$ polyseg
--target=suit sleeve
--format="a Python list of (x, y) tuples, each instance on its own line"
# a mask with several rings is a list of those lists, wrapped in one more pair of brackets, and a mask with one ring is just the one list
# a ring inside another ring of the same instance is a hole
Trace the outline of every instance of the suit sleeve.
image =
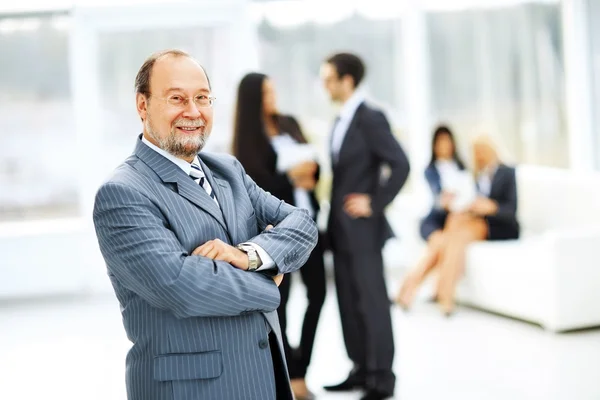
[(101, 188), (96, 197), (93, 219), (100, 247), (109, 271), (119, 283), (136, 294), (155, 307), (173, 312), (177, 317), (234, 316), (249, 310), (272, 311), (278, 307), (280, 300), (278, 288), (270, 278), (261, 274), (252, 274), (238, 269), (225, 262), (188, 254), (172, 231), (159, 208), (146, 197), (128, 186), (116, 183), (108, 183)]
[(379, 111), (375, 111), (366, 114), (363, 122), (364, 132), (368, 135), (367, 142), (369, 144), (371, 152), (379, 159), (382, 164), (386, 164), (390, 167), (391, 173), (388, 179), (380, 185), (372, 196), (371, 205), (374, 213), (382, 213), (385, 207), (393, 200), (405, 183), (408, 177), (410, 170), (409, 161), (404, 151), (391, 132), (390, 126), (385, 116)]
[(245, 186), (257, 216), (259, 226), (263, 231), (269, 223), (275, 228), (264, 232), (248, 241), (258, 245), (268, 253), (275, 263), (276, 267), (276, 273), (290, 273), (300, 268), (306, 261), (317, 243), (318, 233), (316, 225), (307, 211), (292, 206), (280, 200), (266, 192), (261, 188), (245, 173), (241, 164), (235, 159), (235, 164), (243, 178)]
[(433, 199), (433, 209), (437, 211), (445, 211), (441, 205), (441, 189), (433, 174), (429, 168), (427, 168), (424, 174), (431, 191)]
[(503, 184), (504, 188), (502, 199), (497, 201), (498, 207), (496, 214), (487, 217), (492, 220), (507, 222), (513, 221), (516, 217), (517, 207), (517, 190), (515, 169), (511, 168), (506, 168), (506, 178)]

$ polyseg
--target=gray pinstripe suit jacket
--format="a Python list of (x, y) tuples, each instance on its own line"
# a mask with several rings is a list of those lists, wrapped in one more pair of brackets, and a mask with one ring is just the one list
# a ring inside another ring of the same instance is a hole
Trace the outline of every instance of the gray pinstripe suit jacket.
[[(223, 211), (210, 198), (207, 193), (177, 166), (138, 140), (134, 153), (97, 192), (93, 216), (98, 241), (117, 297), (120, 303), (125, 330), (133, 345), (126, 358), (126, 379), (128, 400), (196, 400), (201, 399), (232, 400), (275, 399), (275, 388), (268, 336), (270, 328), (281, 338), (276, 311), (280, 300), (278, 288), (267, 274), (239, 270), (227, 263), (189, 254), (198, 246), (215, 237), (233, 245), (250, 240), (259, 245), (273, 258), (280, 273), (288, 273), (302, 267), (317, 241), (317, 228), (308, 214), (281, 201), (260, 189), (245, 173), (239, 162), (231, 156), (200, 153), (199, 158)], [(259, 234), (269, 223), (275, 225), (275, 229)]]

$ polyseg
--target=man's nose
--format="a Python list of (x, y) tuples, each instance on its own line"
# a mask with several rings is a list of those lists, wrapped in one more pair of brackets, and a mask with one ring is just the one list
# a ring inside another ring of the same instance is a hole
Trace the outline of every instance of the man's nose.
[(185, 106), (183, 114), (183, 116), (190, 118), (197, 118), (201, 116), (202, 114), (200, 110), (192, 100), (189, 100)]

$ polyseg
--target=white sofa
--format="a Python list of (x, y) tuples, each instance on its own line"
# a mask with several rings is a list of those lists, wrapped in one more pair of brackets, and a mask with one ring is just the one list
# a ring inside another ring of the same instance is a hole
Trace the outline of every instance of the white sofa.
[(88, 294), (93, 292), (104, 293), (111, 290), (105, 267), (95, 237), (91, 219), (72, 218), (68, 219), (19, 222), (7, 222), (0, 224), (0, 303), (7, 300)]
[[(457, 291), (457, 298), (460, 303), (538, 324), (551, 331), (561, 331), (600, 326), (600, 173), (578, 173), (570, 170), (524, 165), (517, 167), (518, 215), (522, 230), (521, 239), (513, 241), (473, 243), (467, 250), (465, 273)], [(397, 251), (407, 251), (407, 244), (385, 249), (389, 257)], [(424, 246), (422, 242), (419, 246), (412, 246), (413, 253), (422, 251)], [(407, 208), (401, 207), (393, 214), (399, 216)], [(415, 219), (411, 229), (415, 230), (418, 223)], [(403, 237), (405, 242), (412, 243), (410, 238)], [(394, 225), (398, 228), (399, 220)]]

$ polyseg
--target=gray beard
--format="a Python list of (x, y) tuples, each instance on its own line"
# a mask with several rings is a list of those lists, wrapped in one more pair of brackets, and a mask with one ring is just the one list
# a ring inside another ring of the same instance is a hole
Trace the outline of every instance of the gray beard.
[(158, 147), (179, 158), (191, 158), (197, 155), (204, 147), (211, 132), (204, 131), (201, 135), (190, 137), (179, 137), (176, 132), (176, 128), (172, 126), (170, 134), (168, 137), (160, 137), (153, 129), (148, 117), (146, 120), (146, 129), (149, 135), (158, 143)]

